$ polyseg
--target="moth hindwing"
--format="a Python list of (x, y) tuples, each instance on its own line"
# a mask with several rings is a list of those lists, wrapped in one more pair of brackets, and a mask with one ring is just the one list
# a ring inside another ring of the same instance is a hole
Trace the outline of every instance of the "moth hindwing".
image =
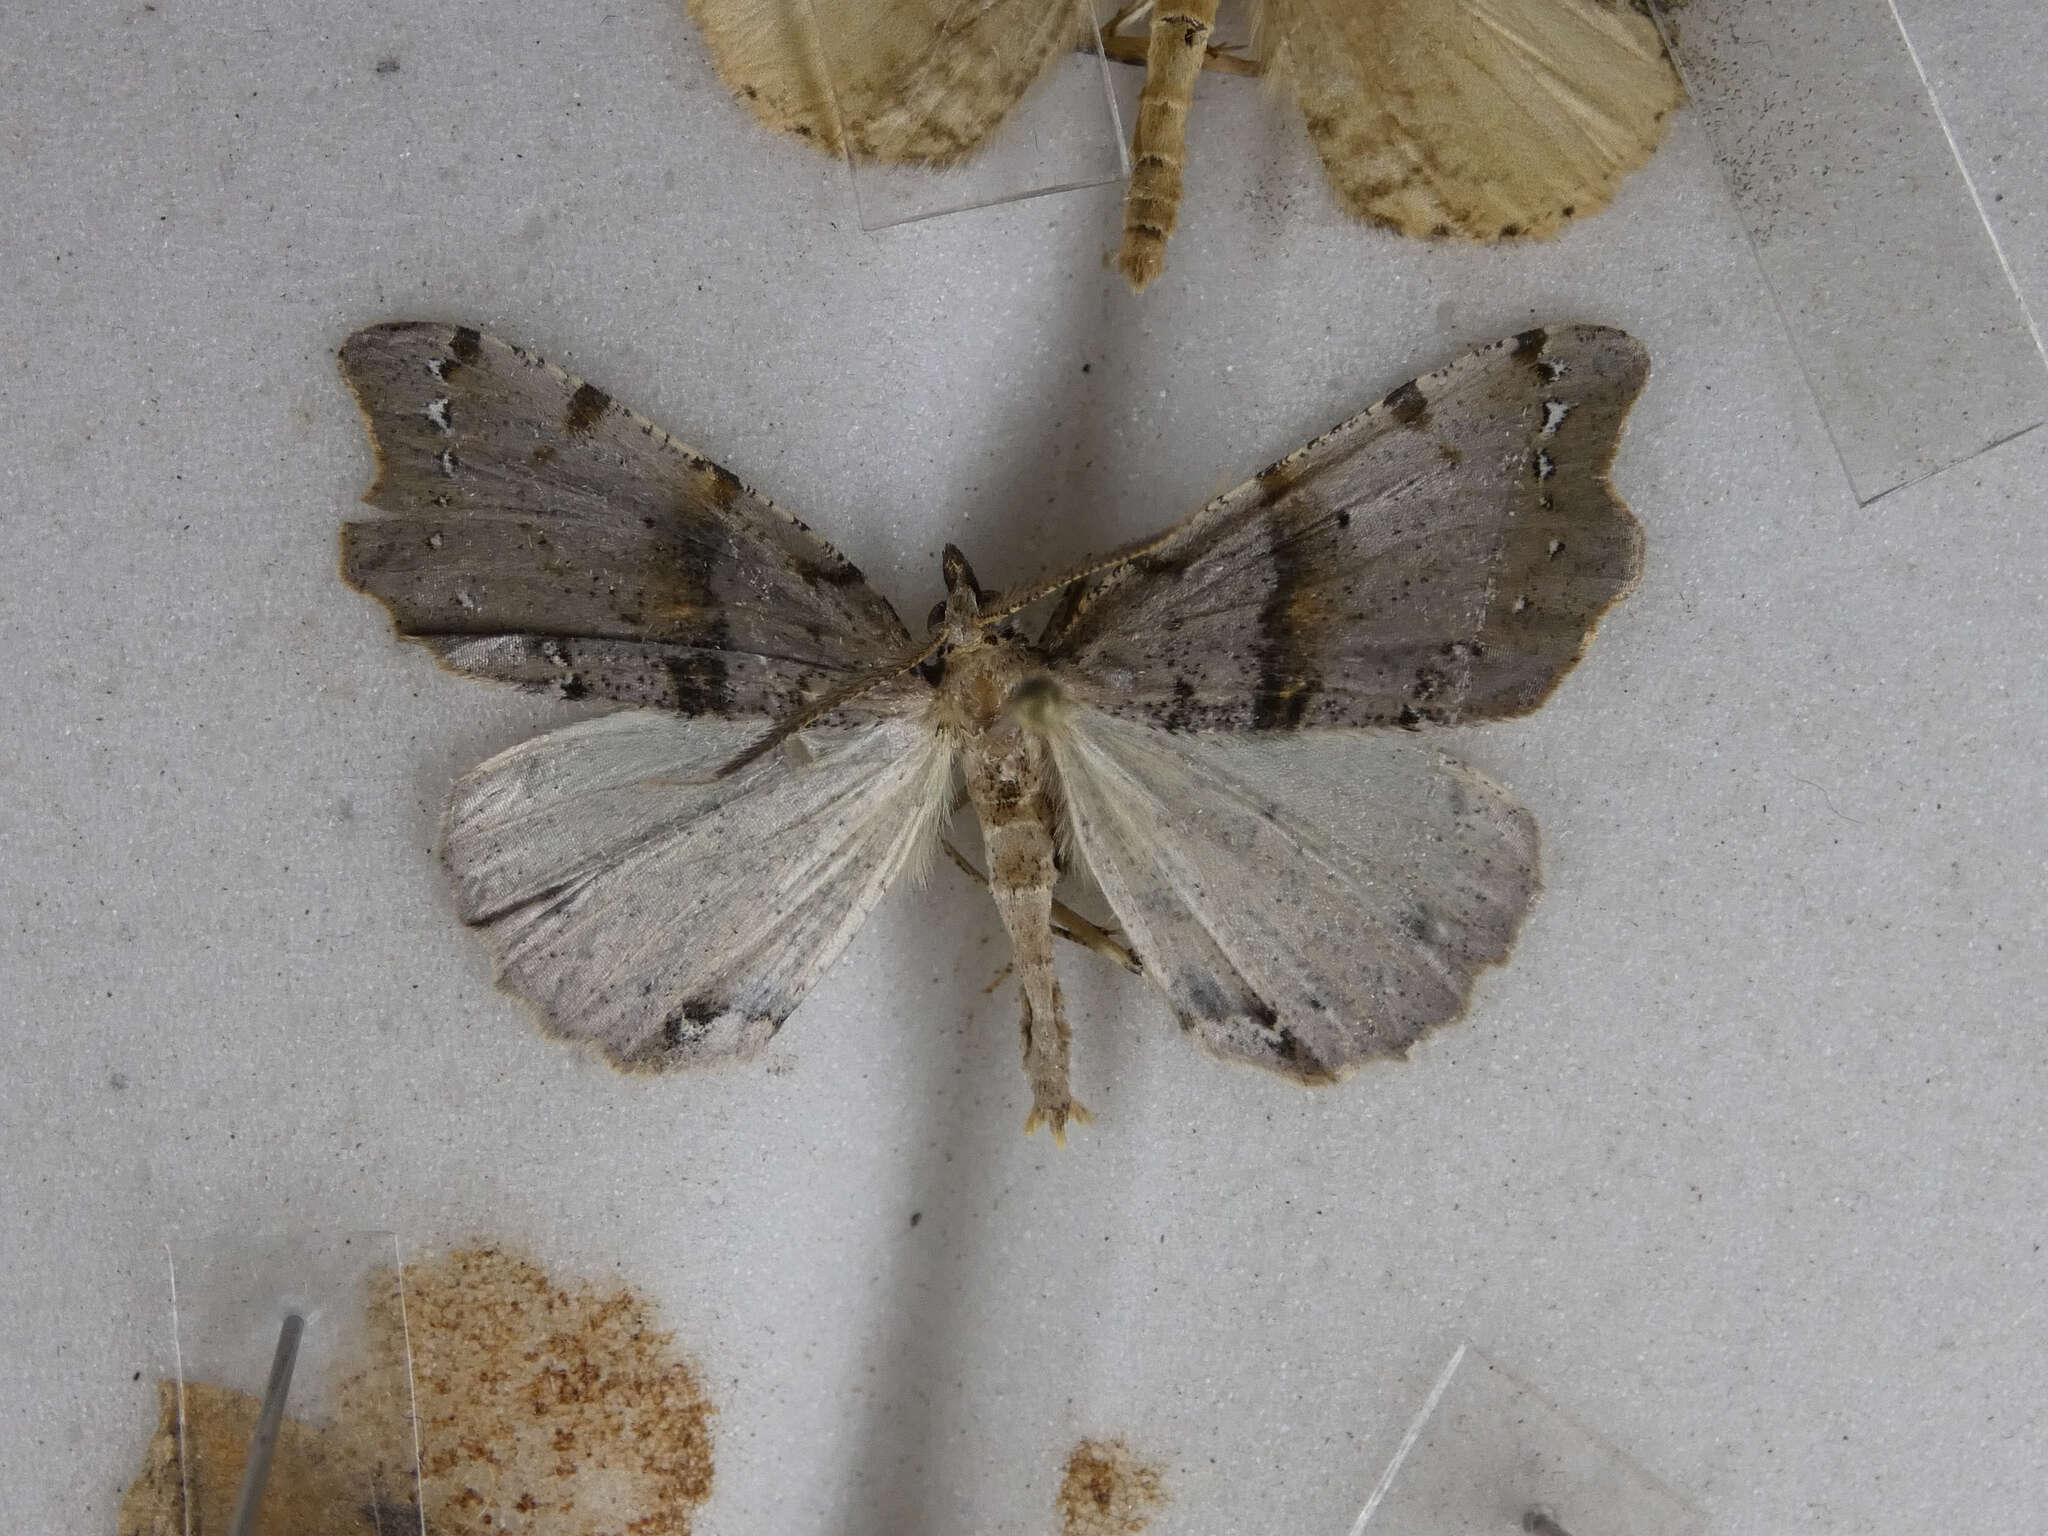
[[(1641, 530), (1607, 479), (1624, 417), (1648, 370), (1639, 345), (1596, 326), (1523, 332), (1413, 381), (1165, 532), (1008, 595), (982, 589), (964, 555), (946, 549), (947, 597), (921, 644), (847, 562), (807, 528), (597, 389), (471, 328), (408, 322), (360, 331), (341, 350), (379, 454), (372, 518), (344, 526), (344, 573), (453, 670), (637, 706), (546, 734), (487, 761), (456, 785), (443, 836), (463, 918), (490, 937), (503, 983), (537, 1005), (554, 1032), (596, 1044), (619, 1065), (659, 1067), (752, 1053), (780, 1027), (899, 874), (920, 864), (963, 777), (1019, 978), (1031, 1125), (1086, 1117), (1070, 1091), (1070, 1030), (1050, 942), (1061, 931), (1144, 971), (1186, 1029), (1214, 1051), (1314, 1082), (1407, 1047), (1463, 1010), (1478, 972), (1505, 957), (1538, 882), (1535, 825), (1507, 792), (1417, 737), (1422, 728), (1526, 714), (1554, 689), (1640, 568)], [(1344, 728), (1350, 805), (1342, 818), (1319, 817), (1269, 771), (1273, 733)], [(1083, 858), (1120, 927), (1121, 941), (1055, 900), (1063, 846)], [(1036, 639), (1017, 628), (1024, 609), (1059, 596)]]

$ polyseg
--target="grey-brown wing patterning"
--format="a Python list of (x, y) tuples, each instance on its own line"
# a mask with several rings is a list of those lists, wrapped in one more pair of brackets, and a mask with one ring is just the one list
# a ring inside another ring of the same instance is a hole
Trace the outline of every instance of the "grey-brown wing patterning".
[(378, 451), (378, 478), (364, 499), (386, 516), (345, 525), (342, 561), (347, 580), (386, 603), (398, 628), (460, 672), (692, 714), (776, 718), (829, 691), (910, 638), (891, 608), (835, 550), (797, 521), (596, 388), (473, 328), (403, 321), (355, 332), (339, 354)]
[[(341, 352), (380, 452), (370, 501), (389, 515), (344, 529), (344, 573), (456, 670), (644, 706), (551, 732), (482, 764), (455, 787), (444, 836), (464, 918), (490, 935), (503, 983), (535, 1003), (557, 1033), (595, 1043), (620, 1065), (660, 1067), (752, 1053), (781, 1026), (898, 874), (923, 862), (962, 777), (987, 846), (988, 882), (1016, 955), (1032, 1125), (1086, 1117), (1069, 1088), (1070, 1029), (1055, 971), (1053, 894), (1068, 848), (1084, 859), (1142, 965), (1186, 1029), (1211, 1048), (1313, 1082), (1406, 1047), (1464, 1009), (1478, 971), (1504, 958), (1537, 886), (1535, 826), (1507, 792), (1412, 735), (1419, 728), (1520, 715), (1540, 705), (1638, 574), (1641, 531), (1607, 480), (1624, 417), (1648, 371), (1642, 348), (1620, 332), (1591, 327), (1528, 331), (1416, 380), (1164, 533), (1008, 595), (985, 591), (958, 550), (945, 551), (946, 597), (920, 644), (848, 564), (814, 534), (595, 389), (468, 328), (408, 323), (359, 331)], [(1319, 820), (1273, 784), (1271, 732), (1350, 727), (1347, 814)], [(1027, 608), (1057, 598), (1037, 639), (1020, 628)]]

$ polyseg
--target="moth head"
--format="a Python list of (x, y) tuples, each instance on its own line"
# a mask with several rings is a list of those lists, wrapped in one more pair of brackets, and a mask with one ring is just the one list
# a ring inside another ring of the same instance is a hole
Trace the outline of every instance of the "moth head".
[(933, 631), (946, 630), (949, 644), (962, 644), (978, 637), (980, 610), (988, 595), (980, 588), (964, 554), (955, 545), (947, 544), (942, 554), (942, 569), (948, 592), (947, 600), (932, 610), (929, 627)]

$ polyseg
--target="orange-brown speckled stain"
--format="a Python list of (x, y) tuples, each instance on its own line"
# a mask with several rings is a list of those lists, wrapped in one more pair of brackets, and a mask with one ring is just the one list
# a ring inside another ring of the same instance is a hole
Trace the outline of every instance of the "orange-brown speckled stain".
[[(142, 1470), (124, 1497), (117, 1519), (118, 1536), (177, 1536), (226, 1530), (238, 1490), (240, 1473), (261, 1401), (253, 1395), (203, 1383), (187, 1384), (181, 1415), (177, 1382), (158, 1381), (159, 1422), (144, 1457)], [(378, 1511), (375, 1491), (337, 1435), (286, 1417), (280, 1428), (266, 1491), (254, 1527), (255, 1536), (376, 1536)]]
[[(373, 1536), (417, 1528), (410, 1446), (392, 1366), (411, 1348), (420, 1463), (419, 1497), (430, 1536), (686, 1536), (712, 1484), (709, 1401), (643, 1298), (623, 1287), (609, 1292), (580, 1281), (558, 1282), (536, 1266), (494, 1247), (471, 1247), (405, 1268), (403, 1312), (389, 1283), (374, 1286), (360, 1360), (343, 1369), (334, 1424), (315, 1426), (286, 1418), (257, 1526), (258, 1536)], [(160, 1424), (119, 1514), (119, 1536), (186, 1536), (225, 1529), (258, 1403), (248, 1394), (194, 1382), (186, 1385), (182, 1460), (176, 1386), (160, 1383)]]
[(1147, 1528), (1154, 1510), (1165, 1501), (1161, 1468), (1137, 1457), (1120, 1437), (1106, 1440), (1081, 1440), (1068, 1455), (1056, 1502), (1061, 1536), (1133, 1536)]
[(402, 1333), (411, 1337), (420, 1440), (422, 1502), (436, 1536), (496, 1536), (511, 1529), (525, 1536), (686, 1536), (712, 1485), (711, 1404), (644, 1299), (624, 1287), (608, 1292), (581, 1281), (557, 1282), (536, 1266), (493, 1246), (457, 1250), (406, 1270), (404, 1318), (389, 1304), (371, 1309), (371, 1335)]

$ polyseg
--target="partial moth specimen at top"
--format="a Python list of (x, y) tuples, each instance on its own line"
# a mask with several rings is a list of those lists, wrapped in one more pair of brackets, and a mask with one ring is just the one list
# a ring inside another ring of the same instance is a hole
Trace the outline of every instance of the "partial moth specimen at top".
[[(898, 876), (923, 866), (963, 793), (981, 825), (988, 885), (1013, 947), (1032, 1126), (1086, 1117), (1069, 1086), (1070, 1031), (1053, 955), (1055, 936), (1073, 937), (1150, 979), (1186, 1032), (1213, 1051), (1313, 1083), (1390, 1055), (1463, 1012), (1477, 972), (1505, 958), (1538, 884), (1536, 827), (1507, 792), (1430, 744), (1430, 728), (1525, 715), (1547, 698), (1640, 570), (1641, 529), (1607, 479), (1624, 418), (1648, 371), (1643, 348), (1621, 331), (1585, 326), (1526, 331), (1413, 381), (1163, 532), (1016, 591), (990, 592), (951, 546), (942, 560), (946, 594), (918, 639), (852, 565), (805, 525), (592, 385), (468, 327), (406, 321), (357, 331), (339, 354), (378, 454), (370, 517), (342, 529), (345, 579), (386, 605), (398, 630), (457, 672), (631, 706), (531, 739), (461, 778), (444, 815), (444, 849), (463, 919), (488, 936), (503, 985), (532, 1001), (555, 1034), (593, 1043), (621, 1067), (665, 1068), (754, 1053), (780, 1029)], [(1272, 786), (1270, 742), (1312, 728), (1355, 737), (1343, 824), (1318, 820)], [(1082, 860), (1119, 926), (1105, 932), (1054, 897), (1067, 859)]]
[[(1654, 25), (1630, 0), (1248, 0), (1249, 51), (1217, 42), (1218, 0), (1130, 0), (1101, 27), (1108, 54), (1145, 65), (1117, 265), (1140, 290), (1160, 271), (1181, 200), (1186, 120), (1203, 67), (1263, 75), (1299, 107), (1337, 198), (1351, 213), (1411, 236), (1489, 241), (1546, 236), (1607, 204), (1621, 178), (1648, 159), (1683, 93)], [(764, 123), (832, 152), (883, 163), (947, 165), (963, 160), (999, 126), (1051, 61), (1085, 40), (1091, 13), (1075, 0), (686, 0), (724, 82)], [(1145, 41), (1125, 31), (1150, 17)]]

